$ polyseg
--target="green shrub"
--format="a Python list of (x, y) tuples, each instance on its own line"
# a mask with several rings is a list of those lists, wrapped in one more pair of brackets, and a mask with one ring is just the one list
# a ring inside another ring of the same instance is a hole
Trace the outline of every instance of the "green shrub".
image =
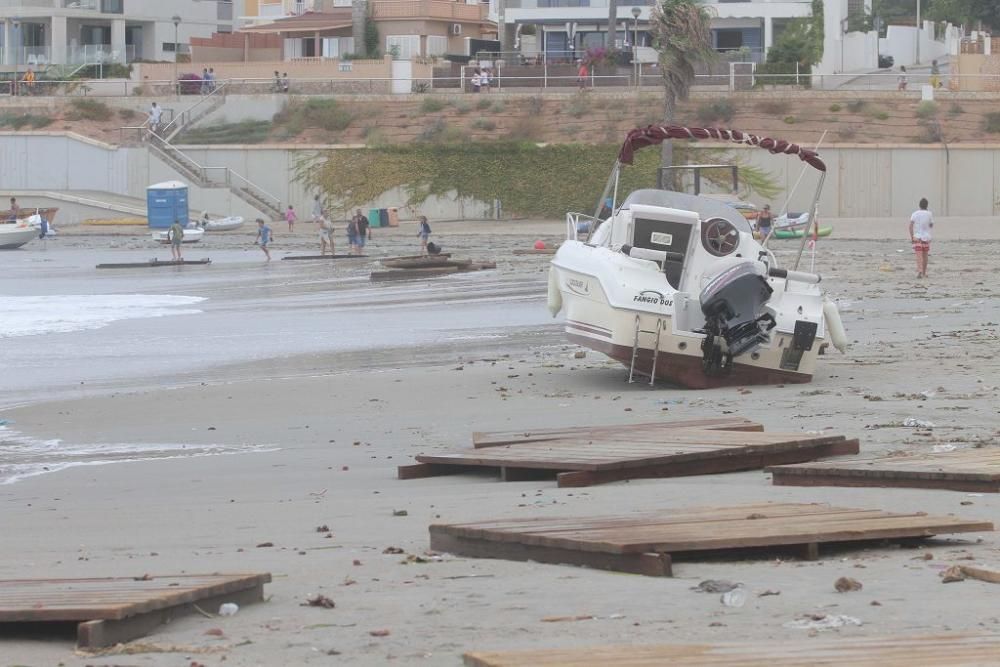
[(696, 110), (696, 117), (702, 123), (708, 124), (716, 121), (729, 122), (732, 118), (735, 112), (734, 108), (731, 101), (727, 99), (720, 99), (704, 103), (698, 106)]
[(444, 101), (438, 98), (432, 97), (428, 97), (423, 99), (420, 106), (420, 112), (425, 114), (428, 113), (434, 113), (439, 112), (444, 109), (445, 105)]
[(859, 113), (864, 111), (867, 106), (867, 102), (864, 100), (854, 100), (847, 103), (846, 106), (847, 110), (852, 113)]
[(957, 102), (952, 102), (950, 106), (948, 111), (949, 115), (953, 116), (957, 116), (963, 114), (964, 110), (962, 106)]
[(587, 114), (590, 109), (590, 103), (589, 96), (585, 93), (576, 93), (567, 103), (564, 108), (564, 112), (576, 118), (579, 118)]
[(505, 102), (502, 100), (498, 100), (492, 104), (492, 108), (493, 112), (497, 113), (501, 113), (505, 111)]
[(883, 110), (874, 111), (870, 114), (872, 118), (877, 120), (884, 121), (889, 119), (889, 113)]
[(32, 129), (39, 129), (50, 125), (54, 120), (46, 115), (27, 113), (23, 114), (7, 113), (0, 116), (0, 127), (8, 127), (19, 130), (25, 127)]
[(932, 101), (922, 101), (918, 106), (916, 112), (917, 119), (926, 120), (935, 117), (938, 111), (938, 107), (936, 103)]
[(331, 132), (337, 132), (347, 129), (355, 118), (355, 114), (339, 105), (337, 101), (328, 99), (311, 99), (304, 102), (296, 102), (289, 104), (273, 118), (274, 125), (285, 127), (293, 136), (301, 134), (305, 129), (316, 128)]
[(118, 116), (124, 120), (131, 120), (137, 116), (137, 112), (132, 109), (123, 108), (118, 110)]
[(476, 109), (482, 111), (489, 109), (492, 105), (492, 101), (486, 97), (482, 97), (477, 101), (476, 105)]
[(497, 126), (496, 123), (491, 120), (484, 118), (477, 118), (472, 122), (472, 127), (477, 130), (490, 131), (495, 130)]
[(529, 112), (534, 115), (540, 114), (543, 110), (544, 105), (544, 101), (542, 97), (537, 96), (533, 96), (528, 98), (527, 104)]
[(787, 116), (782, 120), (787, 124), (794, 124), (798, 121), (797, 120), (795, 116)]
[(70, 103), (70, 111), (66, 114), (66, 118), (70, 120), (78, 120), (105, 121), (110, 119), (113, 113), (111, 108), (105, 103), (95, 100), (87, 98), (75, 98)]
[(766, 100), (759, 103), (756, 108), (757, 111), (764, 114), (775, 116), (780, 114), (787, 110), (788, 104), (780, 100)]
[(995, 133), (1000, 133), (1000, 112), (988, 112), (984, 119), (984, 128), (986, 132)]
[(472, 104), (464, 100), (459, 100), (453, 104), (453, 107), (457, 113), (462, 114), (469, 113), (472, 109)]
[(829, 111), (835, 113), (841, 111), (842, 106), (836, 103), (835, 103), (831, 105), (830, 104)]
[(271, 128), (271, 123), (266, 121), (247, 120), (235, 123), (223, 123), (204, 126), (186, 131), (181, 138), (180, 143), (205, 144), (254, 144), (264, 142), (269, 136)]

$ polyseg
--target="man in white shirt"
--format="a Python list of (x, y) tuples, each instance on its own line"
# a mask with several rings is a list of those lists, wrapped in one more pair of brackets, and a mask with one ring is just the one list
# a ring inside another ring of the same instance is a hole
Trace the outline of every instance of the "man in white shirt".
[(156, 102), (153, 102), (149, 114), (149, 128), (153, 134), (159, 133), (158, 132), (161, 119), (162, 109), (158, 106)]
[(909, 232), (912, 245), (916, 255), (917, 269), (917, 278), (926, 278), (928, 261), (933, 223), (932, 213), (928, 210), (928, 202), (926, 198), (922, 198), (919, 202), (919, 208), (911, 216), (909, 224)]

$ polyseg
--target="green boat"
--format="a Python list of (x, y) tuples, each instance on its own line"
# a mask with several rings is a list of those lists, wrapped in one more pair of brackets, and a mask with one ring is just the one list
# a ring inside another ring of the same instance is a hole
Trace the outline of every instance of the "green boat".
[[(784, 230), (777, 229), (772, 232), (772, 237), (779, 239), (784, 239), (801, 238), (805, 234), (812, 236), (812, 230), (806, 231), (802, 229)], [(824, 237), (829, 236), (832, 232), (832, 227), (828, 226), (824, 227), (820, 227), (817, 234), (818, 237)]]

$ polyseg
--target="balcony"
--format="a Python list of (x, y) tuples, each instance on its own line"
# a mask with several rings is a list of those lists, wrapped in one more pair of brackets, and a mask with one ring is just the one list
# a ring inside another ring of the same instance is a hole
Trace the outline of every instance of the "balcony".
[(109, 64), (122, 62), (122, 55), (124, 55), (124, 62), (128, 63), (134, 61), (136, 57), (136, 46), (132, 44), (125, 45), (124, 54), (116, 50), (109, 44), (89, 44), (70, 48), (68, 54), (68, 64), (76, 65), (93, 64)]
[(31, 8), (50, 9), (61, 9), (91, 11), (109, 14), (123, 14), (123, 0), (0, 0), (0, 9), (27, 9)]
[(374, 19), (434, 19), (452, 21), (484, 22), (488, 20), (489, 4), (477, 4), (473, 5), (445, 0), (370, 0), (369, 4)]

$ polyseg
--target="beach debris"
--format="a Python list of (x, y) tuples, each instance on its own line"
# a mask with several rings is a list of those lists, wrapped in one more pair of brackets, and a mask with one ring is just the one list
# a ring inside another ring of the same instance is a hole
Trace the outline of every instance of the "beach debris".
[(757, 594), (757, 597), (776, 596), (781, 594), (780, 590), (767, 589)]
[(352, 564), (354, 565), (352, 566), (361, 566), (362, 564), (362, 562), (360, 560), (356, 559), (354, 559)]
[(951, 583), (963, 581), (966, 579), (966, 575), (963, 570), (962, 566), (955, 565), (948, 568), (940, 573), (942, 583)]
[(942, 453), (955, 451), (959, 448), (952, 444), (940, 444), (932, 446), (932, 452), (937, 453)]
[(573, 355), (575, 359), (582, 359), (586, 358), (587, 353), (583, 350), (581, 350), (574, 352), (574, 355)]
[(963, 574), (967, 577), (991, 583), (1000, 583), (1000, 571), (993, 569), (989, 569), (978, 566), (970, 565), (959, 566)]
[(208, 636), (213, 636), (220, 637), (224, 636), (224, 631), (220, 628), (210, 628), (203, 633)]
[(385, 548), (382, 552), (384, 554), (402, 554), (406, 552), (403, 549), (395, 546), (390, 546)]
[(877, 600), (873, 600), (870, 602), (870, 606), (882, 606), (882, 603)]
[(406, 510), (393, 510), (392, 515), (392, 516), (397, 517), (409, 516), (408, 515), (408, 511)]
[(857, 580), (849, 577), (840, 577), (835, 581), (834, 586), (835, 590), (840, 593), (859, 591), (863, 589), (863, 584)]
[(386, 629), (380, 629), (376, 630), (369, 631), (369, 635), (373, 637), (386, 637), (391, 634), (390, 630)]
[(726, 580), (710, 580), (701, 581), (696, 587), (692, 587), (691, 590), (707, 593), (727, 593), (735, 589), (742, 587), (742, 583), (737, 583)]
[(546, 623), (567, 622), (571, 622), (591, 620), (595, 620), (597, 618), (592, 615), (576, 615), (574, 616), (555, 616), (543, 617), (540, 621)]
[(851, 616), (819, 613), (813, 613), (804, 615), (798, 619), (783, 624), (783, 627), (793, 629), (816, 630), (823, 630), (834, 629), (849, 626), (860, 626), (863, 624), (861, 620)]
[(931, 429), (935, 427), (935, 423), (925, 420), (923, 420), (912, 417), (905, 419), (902, 423), (903, 427), (922, 428), (926, 428)]
[(239, 610), (239, 606), (235, 603), (223, 603), (219, 608), (218, 615), (225, 617), (233, 616), (237, 614)]
[(320, 533), (327, 533), (331, 532), (329, 527), (325, 524), (318, 526), (315, 528), (315, 532)]
[(741, 586), (723, 594), (720, 598), (722, 604), (728, 607), (743, 607), (746, 601), (746, 592)]
[(133, 577), (134, 582), (135, 581), (149, 581), (153, 579), (154, 578), (147, 573), (139, 577)]
[(320, 607), (320, 608), (331, 609), (335, 608), (335, 602), (327, 596), (318, 593), (306, 599), (306, 602), (301, 604), (300, 606)]
[(256, 545), (256, 548), (267, 548), (274, 547), (274, 543), (272, 542), (263, 542)]
[(933, 560), (933, 553), (929, 552), (926, 552), (922, 554), (911, 559), (912, 560), (919, 560), (928, 561)]

